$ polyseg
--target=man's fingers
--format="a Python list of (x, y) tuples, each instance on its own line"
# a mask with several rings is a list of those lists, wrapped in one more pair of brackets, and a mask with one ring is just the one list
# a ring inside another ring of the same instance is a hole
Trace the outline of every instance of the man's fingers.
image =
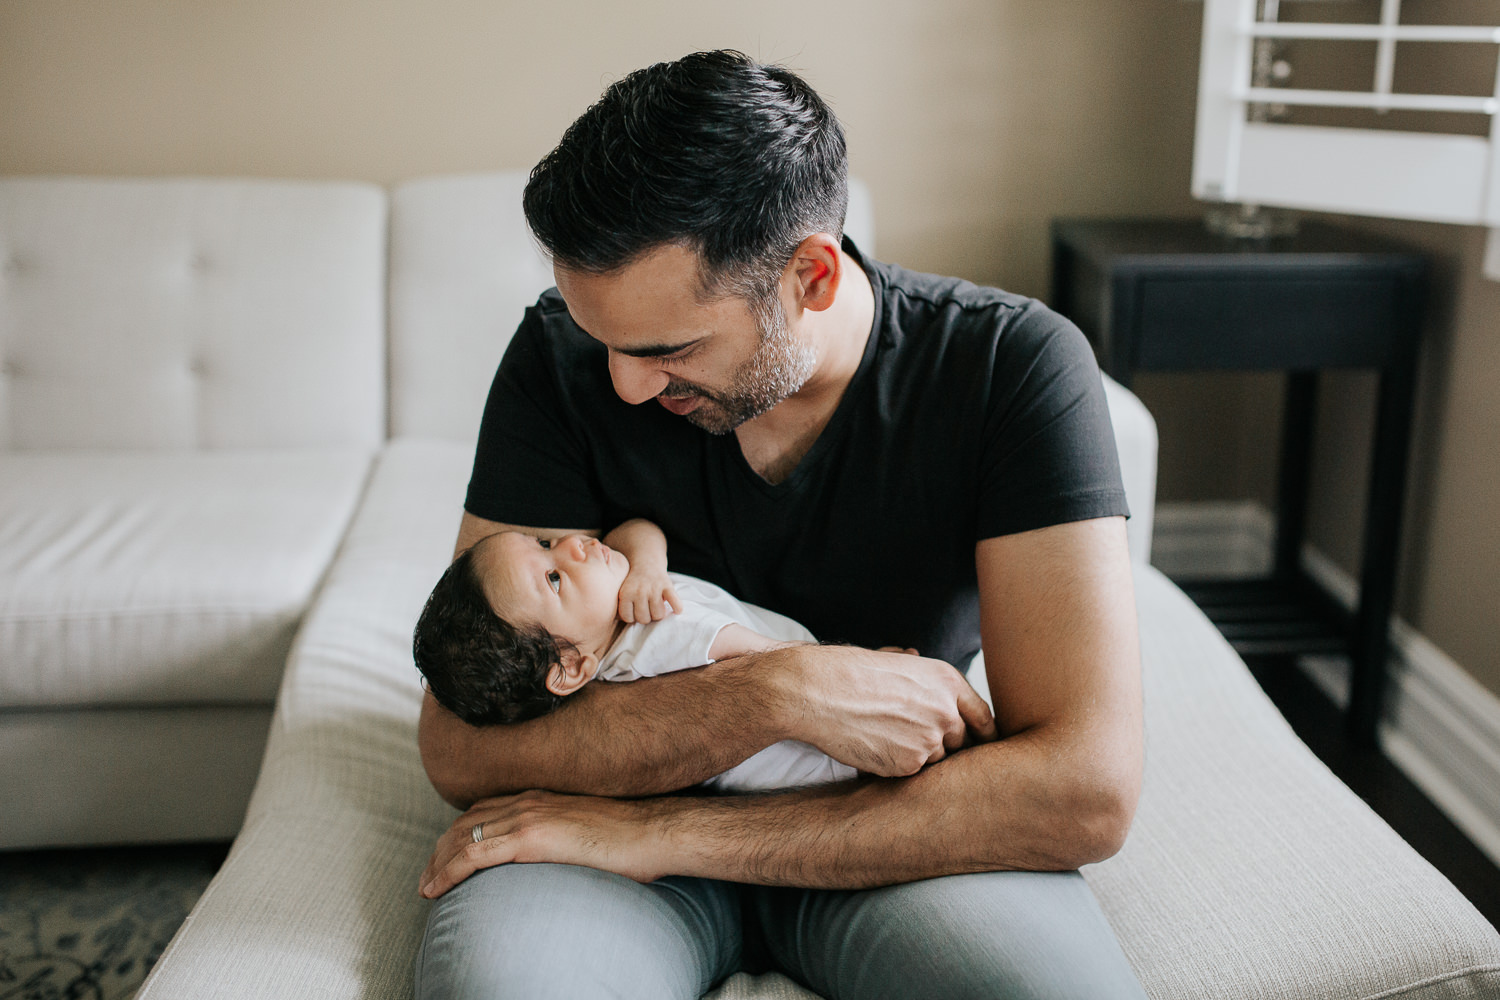
[(461, 849), (431, 878), (424, 872), (420, 894), (429, 899), (434, 899), (442, 895), (480, 869), (508, 863), (514, 860), (512, 838), (502, 836), (488, 837), (477, 843), (470, 843)]
[(998, 730), (993, 713), (989, 706), (983, 699), (965, 680), (961, 680), (958, 694), (957, 707), (969, 731), (973, 734), (976, 742), (989, 742), (998, 739)]

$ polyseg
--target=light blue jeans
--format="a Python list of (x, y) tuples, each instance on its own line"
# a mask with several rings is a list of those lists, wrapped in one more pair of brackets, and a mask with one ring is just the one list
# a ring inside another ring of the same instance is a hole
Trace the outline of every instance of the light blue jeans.
[(565, 865), (501, 865), (475, 874), (434, 903), (416, 968), (416, 1000), (491, 1000), (497, 998), (694, 1000), (741, 967), (744, 922), (762, 943), (770, 964), (829, 1000), (1057, 998), (1071, 1000), (1144, 1000), (1144, 995), (1086, 882), (1076, 873), (1003, 872), (953, 876), (867, 891), (768, 889), (673, 876), (645, 886), (612, 873)]

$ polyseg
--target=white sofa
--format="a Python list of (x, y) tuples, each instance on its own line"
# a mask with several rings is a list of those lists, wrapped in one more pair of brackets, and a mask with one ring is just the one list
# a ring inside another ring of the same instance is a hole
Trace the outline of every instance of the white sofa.
[[(384, 193), (364, 186), (188, 181), (0, 180), (0, 645), (0, 751), (5, 753), (0, 846), (238, 835), (228, 860), (149, 977), (140, 998), (405, 997), (427, 909), (414, 887), (433, 840), (455, 815), (427, 785), (414, 744), (420, 689), (410, 658), (410, 631), (421, 603), (452, 550), (484, 390), (522, 306), (550, 281), (519, 217), (519, 174), (427, 179)], [(1109, 387), (1130, 497), (1146, 688), (1149, 769), (1135, 828), (1119, 856), (1084, 870), (1152, 998), (1431, 998), (1500, 996), (1500, 937), (1453, 888), (1348, 791), (1296, 739), (1209, 622), (1146, 562), (1155, 467), (1155, 426), (1132, 395)], [(785, 978), (736, 976), (715, 992), (719, 998), (809, 996)], [(253, 796), (238, 825), (279, 667), (295, 627)], [(867, 203), (851, 213), (851, 234), (870, 246)]]
[(292, 637), (348, 525), (373, 457), (384, 441), (386, 197), (378, 188), (352, 185), (9, 178), (0, 184), (0, 760), (0, 847), (231, 837), (240, 827)]

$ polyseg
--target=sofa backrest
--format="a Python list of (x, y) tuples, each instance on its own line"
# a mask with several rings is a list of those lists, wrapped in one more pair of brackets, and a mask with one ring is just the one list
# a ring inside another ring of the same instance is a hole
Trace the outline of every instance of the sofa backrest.
[(524, 312), (553, 282), (550, 262), (538, 250), (523, 219), (521, 198), (527, 174), (516, 172), (424, 178), (397, 186), (391, 194), (390, 249), (390, 436), (412, 435), (476, 442), (483, 405), (500, 359)]
[(183, 179), (0, 178), (0, 450), (253, 448), (377, 446), (384, 437), (386, 196), (377, 186), (343, 183)]
[[(521, 198), (528, 174), (512, 172), (427, 178), (403, 184), (393, 191), (391, 202), (390, 305), (390, 435), (416, 435), (474, 442), (488, 389), (500, 359), (526, 307), (554, 283), (550, 264), (533, 239), (522, 215)], [(846, 231), (865, 252), (873, 252), (873, 219), (868, 188), (852, 180)]]

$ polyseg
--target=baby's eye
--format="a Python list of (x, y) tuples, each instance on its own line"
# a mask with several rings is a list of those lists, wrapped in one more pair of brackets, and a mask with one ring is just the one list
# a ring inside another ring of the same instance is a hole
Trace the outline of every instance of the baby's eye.
[(539, 545), (544, 549), (550, 550), (552, 544), (550, 539), (538, 538), (537, 540)]
[(560, 593), (560, 583), (561, 579), (559, 571), (551, 570), (546, 573), (546, 578), (549, 584), (555, 593)]

